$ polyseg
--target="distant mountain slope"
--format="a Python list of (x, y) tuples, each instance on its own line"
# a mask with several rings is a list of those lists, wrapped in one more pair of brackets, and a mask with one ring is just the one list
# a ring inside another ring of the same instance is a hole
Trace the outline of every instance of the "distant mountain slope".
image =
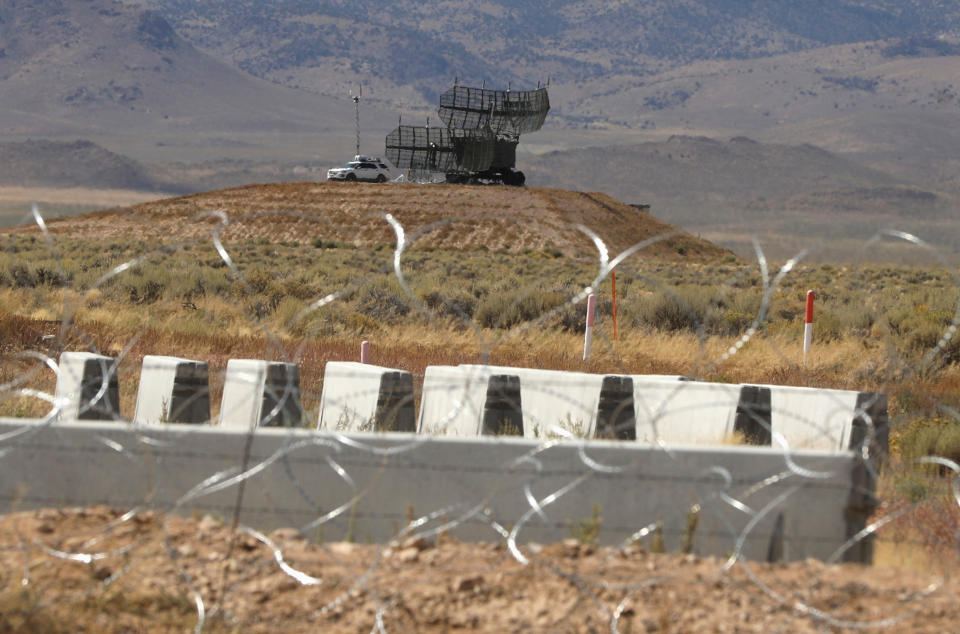
[(212, 54), (275, 82), (340, 97), (363, 84), (365, 102), (416, 115), (404, 121), (422, 121), (436, 112), (436, 96), (457, 77), (463, 82), (497, 88), (526, 88), (550, 77), (551, 111), (543, 131), (522, 138), (520, 152), (540, 153), (553, 149), (663, 140), (674, 134), (726, 137), (746, 135), (759, 140), (794, 145), (810, 143), (929, 186), (960, 190), (955, 152), (960, 143), (960, 4), (933, 0), (659, 0), (612, 2), (604, 0), (484, 0), (423, 3), (407, 0), (385, 3), (368, 0), (264, 0), (240, 3), (226, 0), (125, 0), (162, 13), (184, 37)]
[(107, 0), (8, 0), (0, 4), (0, 133), (25, 135), (77, 134), (88, 137), (117, 131), (137, 134), (211, 132), (253, 128), (262, 133), (307, 131), (351, 126), (352, 118), (346, 101), (307, 95), (254, 78), (199, 50), (176, 34), (168, 22), (158, 14)]
[(541, 0), (533, 3), (508, 0), (457, 0), (430, 3), (402, 0), (387, 3), (376, 0), (265, 0), (241, 3), (231, 0), (129, 0), (159, 11), (192, 41), (255, 74), (320, 90), (340, 90), (363, 77), (382, 93), (375, 98), (410, 99), (403, 87), (414, 86), (431, 104), (436, 91), (457, 75), (464, 79), (531, 84), (550, 75), (562, 83), (584, 81), (612, 73), (643, 74), (700, 60), (749, 58), (838, 44), (896, 38), (935, 38), (943, 34), (960, 34), (960, 7), (937, 0), (657, 0), (614, 2), (603, 0)]
[(937, 243), (960, 247), (960, 236), (954, 221), (959, 196), (934, 190), (929, 190), (813, 146), (761, 143), (742, 137), (723, 142), (710, 138), (677, 136), (661, 142), (554, 152), (531, 158), (525, 166), (528, 182), (586, 190), (600, 190), (627, 202), (651, 204), (654, 215), (693, 231), (787, 234), (826, 239), (845, 237), (867, 237), (882, 227), (917, 231)]
[(0, 143), (0, 186), (34, 187), (43, 186), (66, 187), (82, 187), (106, 189), (124, 189), (146, 191), (160, 190), (156, 181), (147, 168), (133, 160), (109, 151), (89, 141), (59, 142), (43, 140), (15, 143)]

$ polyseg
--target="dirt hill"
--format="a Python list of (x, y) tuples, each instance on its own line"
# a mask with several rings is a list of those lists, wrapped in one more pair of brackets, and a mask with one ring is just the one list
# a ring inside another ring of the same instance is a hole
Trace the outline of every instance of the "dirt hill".
[(137, 239), (165, 241), (206, 238), (222, 220), (210, 212), (223, 213), (229, 221), (221, 237), (228, 242), (263, 239), (275, 242), (309, 243), (318, 240), (343, 242), (365, 246), (385, 245), (396, 241), (394, 231), (382, 215), (390, 214), (399, 221), (415, 248), (489, 249), (514, 251), (558, 249), (569, 255), (596, 256), (596, 247), (578, 225), (589, 227), (603, 239), (613, 257), (622, 250), (655, 236), (670, 235), (643, 251), (658, 258), (705, 260), (722, 257), (729, 252), (663, 222), (645, 212), (600, 193), (572, 192), (558, 189), (398, 184), (377, 185), (326, 183), (282, 183), (247, 186), (167, 199), (126, 208), (73, 217), (51, 223), (52, 232), (90, 239)]

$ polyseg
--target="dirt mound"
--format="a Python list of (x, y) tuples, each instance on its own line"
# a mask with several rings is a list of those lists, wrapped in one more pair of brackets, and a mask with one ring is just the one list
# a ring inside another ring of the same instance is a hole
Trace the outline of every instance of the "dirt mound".
[(309, 243), (316, 240), (331, 240), (361, 246), (387, 245), (396, 241), (395, 231), (384, 217), (386, 213), (397, 219), (415, 248), (561, 251), (568, 255), (596, 256), (597, 251), (590, 237), (577, 226), (587, 227), (604, 240), (612, 257), (624, 249), (650, 239), (651, 243), (643, 252), (660, 259), (713, 260), (729, 252), (656, 219), (643, 211), (602, 194), (565, 191), (556, 189), (440, 185), (319, 183), (280, 183), (240, 187), (151, 202), (123, 209), (74, 217), (50, 224), (54, 232), (93, 239), (136, 239), (165, 241), (206, 238), (226, 219), (222, 240), (233, 242), (262, 239), (274, 242)]
[(211, 517), (188, 519), (145, 512), (125, 514), (105, 507), (24, 512), (0, 517), (2, 581), (0, 585), (0, 631), (88, 632), (191, 631), (201, 605), (207, 617), (205, 632), (360, 632), (446, 632), (455, 629), (490, 632), (699, 632), (840, 631), (828, 625), (885, 624), (897, 632), (953, 632), (960, 616), (956, 584), (930, 586), (932, 575), (853, 565), (827, 565), (813, 560), (788, 564), (738, 564), (726, 572), (722, 559), (673, 554), (650, 554), (639, 548), (601, 548), (571, 540), (547, 546), (527, 545), (520, 548), (530, 564), (521, 566), (503, 544), (470, 544), (447, 540), (406, 539), (392, 544), (317, 543), (305, 539), (294, 529), (280, 529), (267, 536), (231, 528)]

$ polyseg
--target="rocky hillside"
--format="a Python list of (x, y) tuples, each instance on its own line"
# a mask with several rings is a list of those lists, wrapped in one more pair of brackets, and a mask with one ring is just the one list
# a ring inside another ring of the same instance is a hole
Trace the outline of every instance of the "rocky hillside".
[(159, 12), (190, 40), (257, 75), (323, 90), (336, 86), (337, 91), (361, 77), (386, 91), (410, 86), (432, 103), (436, 91), (454, 77), (530, 84), (549, 75), (564, 83), (585, 81), (618, 73), (640, 75), (700, 60), (753, 58), (838, 44), (896, 38), (934, 38), (960, 30), (960, 8), (932, 0), (749, 0), (634, 1), (613, 3), (601, 0), (555, 0), (517, 3), (508, 0), (454, 1), (440, 3), (319, 0), (307, 4), (299, 0), (270, 0), (242, 3), (225, 0), (134, 0)]

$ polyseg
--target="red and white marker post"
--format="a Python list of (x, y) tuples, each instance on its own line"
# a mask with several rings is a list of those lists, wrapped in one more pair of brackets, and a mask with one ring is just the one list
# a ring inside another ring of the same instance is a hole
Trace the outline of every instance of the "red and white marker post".
[(806, 306), (804, 332), (803, 347), (803, 363), (806, 365), (810, 349), (812, 345), (813, 325), (814, 304), (815, 294), (813, 290), (808, 290), (806, 297)]
[(583, 358), (584, 361), (588, 360), (590, 353), (592, 341), (592, 333), (595, 320), (596, 298), (594, 294), (589, 294), (587, 302), (587, 310), (586, 321), (585, 338)]
[(365, 364), (369, 364), (370, 350), (370, 345), (369, 341), (363, 341), (361, 344), (361, 349), (360, 362)]

